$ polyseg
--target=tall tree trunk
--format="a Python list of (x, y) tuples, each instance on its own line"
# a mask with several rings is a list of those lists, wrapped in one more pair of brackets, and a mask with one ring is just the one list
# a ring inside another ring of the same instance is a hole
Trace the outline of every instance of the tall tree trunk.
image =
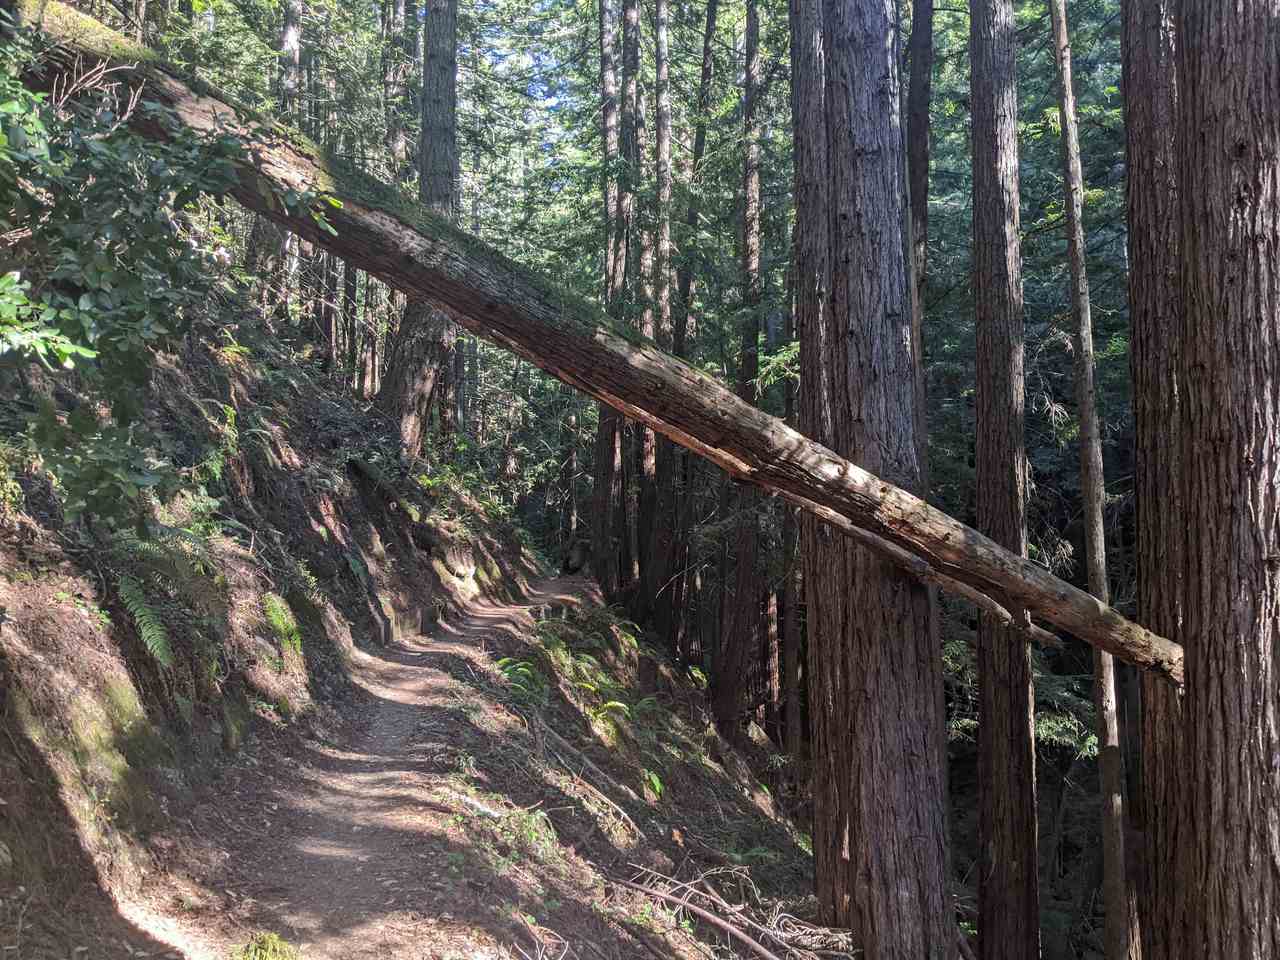
[[(1094, 385), (1094, 352), (1090, 298), (1086, 267), (1083, 216), (1084, 189), (1073, 85), (1070, 43), (1065, 0), (1051, 0), (1056, 65), (1058, 70), (1062, 152), (1071, 300), (1075, 324), (1076, 390), (1080, 432), (1080, 464), (1086, 567), (1090, 592), (1104, 602), (1109, 602), (1104, 521), (1105, 484), (1101, 441)], [(1113, 656), (1102, 651), (1094, 651), (1094, 684), (1098, 718), (1099, 778), (1102, 807), (1101, 824), (1106, 957), (1110, 960), (1128, 960), (1140, 951), (1136, 891), (1130, 884), (1126, 866), (1126, 792), (1117, 703), (1116, 671)]]
[[(670, 329), (670, 350), (678, 357), (686, 356), (690, 311), (695, 282), (691, 248), (696, 231), (698, 210), (697, 191), (692, 188), (684, 220), (680, 254), (676, 269), (676, 303), (670, 303), (671, 253), (671, 223), (670, 92), (666, 74), (668, 70), (667, 15), (668, 0), (659, 0), (661, 7), (657, 21), (659, 35), (658, 130), (659, 245), (657, 293), (660, 316), (665, 312)], [(668, 448), (670, 460), (664, 475), (660, 445), (659, 472), (659, 525), (653, 544), (653, 583), (649, 590), (657, 602), (652, 620), (655, 631), (673, 655), (680, 656), (685, 614), (687, 539), (689, 457), (683, 449)], [(700, 76), (690, 168), (690, 186), (696, 185), (704, 154), (714, 63), (713, 46), (719, 0), (707, 0)], [(667, 241), (666, 267), (661, 266), (664, 229)]]
[(1179, 839), (1186, 849), (1187, 924), (1191, 954), (1209, 960), (1280, 957), (1280, 624), (1280, 428), (1280, 75), (1280, 5), (1274, 0), (1179, 0), (1177, 18), (1177, 168), (1182, 267), (1180, 342), (1181, 508), (1188, 539), (1179, 586), (1186, 651), (1186, 711), (1183, 729), (1191, 762), (1182, 767), (1189, 797), (1188, 828)]
[[(1006, 548), (1025, 556), (1027, 548), (1025, 511), (1027, 472), (1024, 435), (1024, 362), (1013, 0), (970, 0), (970, 33), (974, 216), (973, 275), (977, 336), (977, 527)], [(983, 960), (1010, 960), (1040, 957), (1034, 728), (1031, 658), (1026, 635), (982, 615), (980, 619), (978, 653), (980, 699), (979, 732), (979, 949)], [(1016, 622), (1026, 624), (1026, 612), (1012, 609)]]
[[(616, 52), (618, 25), (616, 0), (598, 0), (602, 103), (601, 121), (602, 125), (605, 263), (604, 294), (606, 308), (611, 316), (617, 316), (621, 306), (625, 272), (626, 243), (621, 238), (624, 231), (621, 187), (617, 170), (620, 154)], [(618, 532), (615, 528), (615, 505), (621, 493), (620, 415), (610, 406), (600, 403), (594, 455), (594, 478), (592, 536), (593, 572), (607, 601), (614, 602), (619, 589)]]
[(694, 140), (690, 164), (690, 198), (684, 221), (684, 244), (677, 270), (677, 296), (673, 332), (673, 352), (678, 356), (685, 357), (689, 318), (695, 293), (696, 275), (690, 249), (696, 235), (698, 219), (698, 181), (705, 152), (708, 118), (711, 107), (712, 83), (714, 76), (714, 44), (718, 12), (718, 0), (707, 0), (698, 97), (694, 125)]
[[(1127, 204), (1135, 459), (1137, 598), (1139, 622), (1170, 637), (1183, 635), (1179, 585), (1186, 526), (1178, 485), (1170, 479), (1180, 474), (1178, 364), (1181, 311), (1175, 120), (1177, 91), (1171, 0), (1123, 0), (1122, 56), (1127, 150)], [(1140, 679), (1142, 748), (1142, 948), (1146, 960), (1175, 960), (1191, 955), (1186, 936), (1185, 871), (1180, 862), (1182, 838), (1190, 828), (1183, 785), (1186, 757), (1182, 731), (1182, 693), (1145, 675)]]
[[(634, 524), (633, 587), (631, 610), (632, 619), (639, 623), (647, 623), (652, 605), (645, 584), (653, 575), (645, 569), (651, 557), (651, 538), (657, 507), (657, 439), (652, 427), (636, 423), (633, 432), (636, 449), (637, 483), (631, 520)], [(640, 247), (636, 283), (639, 312), (637, 326), (642, 335), (652, 340), (657, 340), (657, 316), (654, 296), (655, 246), (656, 239), (654, 211), (646, 201), (643, 212), (637, 216)], [(643, 182), (647, 166), (648, 140), (647, 114), (643, 86), (638, 84), (635, 148), (635, 171), (638, 183)]]
[[(656, 233), (652, 288), (656, 323), (656, 339), (664, 349), (671, 349), (673, 340), (671, 293), (671, 207), (672, 185), (671, 152), (671, 112), (669, 66), (669, 0), (655, 0), (656, 136), (655, 159), (656, 187)], [(648, 548), (644, 561), (639, 605), (645, 622), (654, 624), (659, 637), (668, 638), (674, 614), (668, 584), (672, 574), (676, 532), (675, 469), (677, 462), (674, 445), (666, 438), (658, 438), (655, 453), (655, 471), (649, 521), (641, 520), (641, 525), (649, 527)]]
[[(304, 0), (284, 0), (282, 7), (283, 16), (279, 44), (277, 85), (278, 103), (281, 117), (287, 122), (298, 126), (302, 107), (303, 80), (302, 69), (302, 21), (304, 13)], [(277, 300), (272, 313), (280, 322), (288, 319), (290, 298), (299, 269), (297, 237), (289, 231), (264, 223), (263, 228), (275, 239), (276, 257), (270, 279)]]
[[(1083, 225), (1083, 184), (1072, 78), (1069, 31), (1064, 0), (1053, 0), (1051, 7), (1058, 78), (1062, 136), (1061, 141), (1072, 309), (1075, 329), (1077, 406), (1080, 420), (1081, 481), (1087, 577), (1090, 591), (1105, 603), (1109, 601), (1103, 511), (1105, 496), (1102, 450), (1094, 387), (1094, 351)], [(1106, 918), (1105, 939), (1107, 956), (1116, 960), (1126, 960), (1140, 950), (1135, 896), (1126, 872), (1125, 778), (1117, 708), (1117, 689), (1114, 659), (1103, 651), (1094, 651), (1095, 693), (1098, 714), (1099, 776), (1102, 799), (1102, 845)]]
[[(397, 422), (404, 452), (411, 457), (420, 455), (432, 406), (452, 367), (452, 354), (457, 327), (445, 312), (427, 301), (410, 298), (394, 338), (389, 337), (387, 375), (378, 396), (378, 406)], [(457, 154), (456, 131), (457, 89), (457, 0), (429, 0), (427, 7), (422, 106), (421, 148), (419, 152), (419, 200), (428, 210), (449, 220), (457, 220)]]
[[(799, 772), (804, 736), (801, 701), (801, 665), (802, 661), (800, 604), (803, 596), (802, 566), (798, 552), (799, 519), (797, 510), (788, 504), (784, 509), (782, 528), (783, 568), (783, 644), (784, 656), (783, 675), (785, 710), (785, 751)], [(792, 265), (788, 272), (787, 340), (790, 344), (797, 341), (795, 290), (796, 266), (795, 236), (793, 231)], [(784, 412), (786, 424), (793, 427), (797, 424), (796, 407), (797, 382), (789, 377), (785, 385)], [(797, 784), (801, 776), (797, 773)]]
[[(732, 604), (723, 621), (721, 642), (722, 658), (714, 678), (713, 710), (722, 733), (731, 739), (738, 737), (741, 709), (749, 688), (748, 679), (753, 664), (760, 658), (759, 610), (763, 586), (759, 562), (759, 498), (754, 490), (743, 488), (730, 492), (727, 501), (738, 515), (734, 552), (736, 567)], [(746, 7), (743, 112), (743, 189), (742, 196), (740, 354), (737, 378), (737, 393), (745, 402), (754, 403), (759, 372), (758, 344), (761, 327), (762, 285), (760, 271), (760, 127), (757, 115), (759, 94), (759, 13), (757, 0), (747, 0)]]
[(344, 373), (347, 384), (354, 389), (356, 385), (356, 364), (359, 339), (358, 312), (357, 296), (358, 292), (358, 270), (349, 262), (344, 262), (343, 281), (343, 299), (342, 314), (346, 353), (344, 364)]
[[(813, 732), (814, 844), (819, 909), (825, 922), (849, 925), (868, 958), (951, 957), (957, 939), (949, 902), (940, 652), (932, 641), (929, 598), (924, 587), (864, 549), (840, 539), (806, 516), (801, 529), (809, 636), (809, 698)], [(801, 426), (807, 434), (915, 488), (919, 484), (910, 303), (902, 230), (903, 160), (897, 59), (891, 42), (894, 8), (885, 0), (826, 0), (821, 9), (806, 0), (792, 0), (793, 97), (797, 209), (796, 314), (801, 340)]]
[[(384, 141), (389, 154), (393, 181), (398, 182), (405, 178), (407, 154), (406, 113), (410, 98), (408, 82), (408, 74), (412, 55), (411, 38), (406, 27), (406, 0), (387, 0), (386, 41), (382, 46), (383, 94), (386, 130)], [(413, 9), (413, 19), (416, 25), (417, 11)]]
[(933, 47), (934, 0), (912, 0), (912, 27), (909, 43), (910, 72), (908, 93), (906, 143), (912, 270), (911, 304), (913, 345), (918, 360), (915, 376), (918, 421), (917, 432), (924, 490), (928, 492), (929, 482), (926, 415), (926, 390), (923, 339), (924, 299), (927, 269), (928, 213), (930, 153), (930, 110), (934, 54)]

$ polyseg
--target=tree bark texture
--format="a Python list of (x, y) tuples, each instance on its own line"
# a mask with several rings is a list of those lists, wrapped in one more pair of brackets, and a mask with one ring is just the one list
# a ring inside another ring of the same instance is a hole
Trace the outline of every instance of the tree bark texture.
[[(617, 68), (615, 51), (618, 28), (616, 0), (598, 0), (602, 103), (603, 192), (605, 223), (605, 255), (604, 304), (611, 317), (616, 315), (621, 303), (625, 280), (626, 243), (624, 239), (623, 206), (617, 169), (620, 153)], [(592, 569), (606, 599), (612, 603), (619, 589), (618, 543), (613, 506), (621, 495), (620, 414), (603, 401), (599, 406), (593, 464)]]
[[(672, 235), (671, 230), (672, 173), (671, 160), (671, 99), (669, 69), (669, 0), (655, 0), (656, 138), (656, 236), (653, 286), (658, 344), (670, 350), (673, 342), (671, 290)], [(674, 446), (664, 437), (656, 442), (653, 515), (641, 590), (648, 620), (669, 645), (672, 621), (682, 613), (671, 607), (672, 592), (666, 589), (674, 573), (677, 507), (675, 481), (677, 459)]]
[[(1104, 523), (1105, 479), (1094, 383), (1094, 352), (1090, 297), (1086, 267), (1083, 216), (1084, 189), (1073, 84), (1069, 26), (1065, 0), (1052, 0), (1050, 7), (1058, 78), (1070, 293), (1075, 335), (1077, 409), (1080, 425), (1080, 467), (1087, 580), (1091, 593), (1105, 603), (1109, 600)], [(1105, 917), (1104, 942), (1108, 960), (1128, 960), (1140, 951), (1136, 890), (1130, 883), (1126, 863), (1126, 811), (1125, 778), (1119, 723), (1115, 664), (1111, 654), (1094, 650), (1094, 684), (1097, 719), (1099, 781), (1102, 812), (1101, 826)]]
[[(1169, 637), (1182, 635), (1180, 587), (1186, 527), (1177, 477), (1180, 473), (1178, 364), (1181, 303), (1175, 121), (1177, 90), (1172, 0), (1123, 0), (1122, 53), (1127, 161), (1127, 198), (1131, 364), (1135, 434), (1135, 481), (1138, 620)], [(1142, 757), (1141, 816), (1143, 845), (1140, 875), (1143, 955), (1149, 960), (1175, 960), (1189, 955), (1186, 933), (1185, 872), (1179, 861), (1183, 836), (1189, 828), (1183, 787), (1185, 754), (1182, 732), (1182, 692), (1144, 675), (1140, 680)]]
[[(453, 321), (439, 305), (410, 296), (394, 337), (388, 337), (389, 370), (378, 395), (378, 405), (399, 424), (402, 446), (409, 456), (418, 456), (422, 451), (433, 402), (442, 401), (442, 425), (448, 417), (448, 399), (440, 388), (448, 378), (457, 331)], [(426, 209), (452, 222), (457, 214), (456, 86), (457, 82), (457, 0), (429, 0), (426, 10), (421, 143), (419, 154), (419, 199)], [(398, 36), (404, 35), (402, 10)]]
[[(759, 496), (752, 487), (729, 490), (731, 507), (738, 515), (733, 554), (736, 564), (731, 605), (722, 625), (721, 658), (714, 680), (713, 711), (721, 731), (732, 740), (738, 735), (742, 708), (749, 689), (748, 679), (753, 663), (761, 658), (759, 606), (764, 587), (759, 567)], [(743, 112), (743, 189), (742, 198), (740, 351), (737, 378), (737, 394), (745, 403), (754, 403), (759, 369), (758, 344), (761, 326), (760, 313), (763, 296), (760, 269), (760, 133), (757, 112), (760, 61), (759, 52), (759, 12), (757, 0), (746, 0)]]
[(1179, 586), (1187, 661), (1185, 732), (1189, 761), (1182, 770), (1189, 792), (1188, 825), (1179, 839), (1186, 847), (1189, 953), (1210, 960), (1280, 957), (1280, 628), (1280, 244), (1280, 4), (1275, 0), (1180, 0), (1177, 6), (1177, 165), (1182, 271), (1179, 363), (1182, 515), (1187, 527), (1183, 579)]
[[(1016, 554), (1025, 555), (1027, 547), (1025, 511), (1027, 470), (1024, 433), (1024, 368), (1014, 23), (1012, 0), (970, 0), (970, 32), (973, 174), (973, 282), (977, 330), (976, 425), (977, 520), (979, 529)], [(979, 940), (982, 960), (1035, 959), (1040, 953), (1032, 672), (1029, 642), (1017, 631), (982, 614), (978, 637), (979, 709)], [(1011, 612), (1024, 623), (1026, 612), (1015, 607)]]
[[(234, 137), (243, 145), (232, 195), (248, 208), (267, 215), (409, 295), (448, 304), (453, 317), (475, 333), (533, 363), (559, 379), (644, 422), (743, 481), (754, 483), (804, 507), (844, 534), (859, 531), (878, 549), (895, 549), (977, 591), (1032, 610), (1050, 624), (1181, 684), (1182, 647), (1125, 619), (1118, 612), (984, 536), (739, 399), (716, 380), (609, 322), (597, 307), (521, 267), (445, 219), (401, 202), (394, 191), (336, 158), (321, 155), (237, 115), (236, 107), (207, 88), (198, 94), (141, 48), (54, 0), (23, 0), (19, 7), (24, 23), (38, 24), (63, 50), (120, 65), (119, 78), (145, 83), (146, 95), (171, 109), (177, 121), (194, 132)], [(322, 200), (288, 208), (281, 198), (288, 191), (325, 195), (341, 202), (338, 208)], [(163, 140), (166, 130), (140, 117), (133, 120), (138, 133)], [(796, 272), (802, 337), (807, 331), (798, 285), (823, 276), (821, 264), (816, 273)], [(52, 78), (47, 74), (29, 79), (37, 88)], [(316, 221), (321, 213), (333, 233)]]
[[(814, 841), (819, 907), (825, 922), (849, 926), (868, 958), (950, 957), (957, 947), (948, 884), (940, 651), (932, 641), (930, 602), (925, 586), (867, 548), (805, 518), (802, 551), (807, 599), (809, 701), (813, 735)], [(920, 487), (911, 303), (903, 235), (903, 147), (893, 5), (885, 0), (823, 0), (821, 8), (800, 9), (795, 31), (794, 126), (797, 133), (798, 311), (801, 327), (801, 424), (806, 433), (906, 488)]]

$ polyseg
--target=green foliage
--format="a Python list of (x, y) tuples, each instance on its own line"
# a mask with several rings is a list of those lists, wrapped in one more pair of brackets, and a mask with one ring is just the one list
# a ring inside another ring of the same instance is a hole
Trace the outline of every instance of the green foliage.
[(168, 669), (174, 665), (174, 654), (171, 640), (162, 615), (149, 602), (141, 583), (132, 576), (126, 575), (119, 578), (117, 589), (123, 603), (133, 620), (143, 644), (160, 667)]
[[(29, 441), (59, 482), (69, 517), (87, 512), (108, 525), (133, 513), (141, 492), (178, 479), (150, 448), (155, 445), (137, 421), (156, 352), (176, 345), (210, 296), (219, 273), (217, 252), (206, 247), (194, 213), (202, 195), (222, 195), (235, 181), (231, 160), (238, 148), (229, 138), (197, 139), (156, 103), (122, 99), (122, 89), (90, 73), (82, 74), (77, 97), (59, 98), (30, 94), (18, 80), (24, 71), (39, 69), (47, 54), (29, 35), (0, 42), (0, 233), (29, 233), (0, 273), (0, 369), (36, 361), (58, 377), (76, 376), (70, 383), (82, 399), (69, 411), (46, 400), (29, 422)], [(134, 115), (168, 130), (167, 142), (144, 141), (126, 126)]]
[(262, 932), (256, 934), (243, 946), (232, 954), (230, 960), (301, 960), (301, 955), (296, 948), (274, 933)]
[(496, 665), (517, 701), (532, 706), (545, 705), (548, 695), (548, 683), (534, 662), (505, 657), (498, 660)]
[(285, 599), (276, 593), (268, 592), (261, 597), (261, 606), (264, 618), (272, 633), (283, 649), (297, 654), (301, 654), (303, 640), (301, 631), (291, 609)]

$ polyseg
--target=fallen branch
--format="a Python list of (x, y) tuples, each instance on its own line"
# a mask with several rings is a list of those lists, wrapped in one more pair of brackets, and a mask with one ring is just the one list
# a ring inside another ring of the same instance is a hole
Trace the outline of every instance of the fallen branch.
[[(903, 490), (867, 472), (744, 401), (707, 374), (667, 354), (632, 331), (611, 325), (598, 307), (516, 265), (494, 249), (406, 201), (399, 192), (338, 161), (281, 126), (266, 124), (206, 85), (183, 81), (179, 71), (91, 18), (52, 0), (5, 0), (16, 7), (19, 23), (38, 27), (57, 43), (68, 61), (97, 57), (120, 71), (119, 77), (144, 86), (147, 99), (168, 107), (180, 123), (196, 133), (231, 138), (242, 146), (233, 194), (242, 204), (407, 294), (442, 305), (462, 325), (718, 465), (735, 477), (786, 497), (847, 533), (856, 528), (873, 536), (861, 541), (875, 550), (889, 544), (922, 561), (934, 575), (965, 586), (1011, 612), (1025, 609), (1037, 618), (1180, 686), (1183, 674), (1183, 648), (1124, 618), (1119, 612)], [(143, 136), (168, 139), (166, 126), (136, 113), (130, 122)], [(46, 90), (56, 76), (26, 77)], [(281, 197), (302, 198), (288, 205)]]
[(740, 940), (766, 960), (782, 960), (777, 955), (770, 951), (748, 934), (709, 911), (680, 899), (674, 896), (652, 888), (622, 880), (616, 880), (612, 882), (631, 889), (676, 905), (693, 913), (722, 931)]

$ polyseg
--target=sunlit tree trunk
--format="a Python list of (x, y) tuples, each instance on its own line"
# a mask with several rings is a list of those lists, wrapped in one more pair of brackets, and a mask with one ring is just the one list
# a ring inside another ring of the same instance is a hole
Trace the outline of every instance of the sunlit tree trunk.
[(1208, 960), (1280, 958), (1280, 508), (1280, 188), (1280, 4), (1273, 0), (1179, 0), (1177, 6), (1177, 189), (1182, 261), (1179, 374), (1181, 516), (1188, 533), (1179, 586), (1186, 661), (1186, 709), (1183, 729), (1189, 760), (1181, 769), (1189, 797), (1188, 827), (1181, 832), (1189, 954)]
[[(457, 327), (442, 310), (424, 300), (409, 299), (394, 338), (389, 336), (387, 373), (377, 403), (398, 425), (403, 450), (409, 457), (421, 454), (433, 404), (439, 402), (440, 385), (452, 370), (452, 353)], [(422, 106), (422, 146), (419, 152), (419, 200), (431, 212), (454, 221), (457, 214), (457, 155), (456, 132), (457, 87), (457, 0), (429, 0), (427, 7)]]
[[(923, 586), (806, 515), (800, 522), (808, 627), (808, 681), (813, 740), (814, 848), (819, 910), (825, 922), (849, 926), (868, 958), (952, 957), (957, 945), (949, 899), (940, 653), (932, 639), (930, 598)], [(792, 0), (793, 107), (796, 142), (796, 315), (801, 344), (800, 424), (804, 433), (913, 487), (919, 484), (910, 300), (902, 215), (903, 171), (901, 116), (892, 4), (881, 0)]]

